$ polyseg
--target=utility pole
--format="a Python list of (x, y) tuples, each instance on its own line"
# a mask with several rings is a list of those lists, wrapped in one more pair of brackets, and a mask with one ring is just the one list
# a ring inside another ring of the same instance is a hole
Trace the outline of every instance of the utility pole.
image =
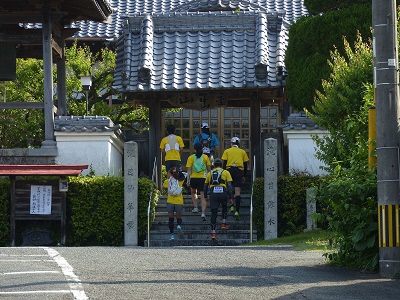
[(399, 210), (400, 206), (399, 153), (400, 130), (399, 121), (400, 114), (399, 97), (398, 61), (397, 36), (397, 17), (395, 0), (388, 1), (372, 0), (372, 8), (374, 71), (375, 99), (376, 109), (376, 127), (377, 173), (379, 241), (379, 268), (381, 277), (392, 278), (400, 273), (400, 217)]

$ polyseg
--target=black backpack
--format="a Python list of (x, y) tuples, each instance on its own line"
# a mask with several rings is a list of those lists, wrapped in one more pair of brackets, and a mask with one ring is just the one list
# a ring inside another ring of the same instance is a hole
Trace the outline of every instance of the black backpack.
[(224, 170), (222, 169), (218, 169), (220, 170), (216, 170), (212, 171), (211, 176), (211, 184), (216, 185), (222, 184), (226, 182), (223, 179), (222, 181), (221, 175)]
[(211, 141), (212, 135), (212, 134), (210, 131), (210, 135), (206, 138), (203, 138), (202, 134), (199, 134), (199, 140), (203, 147), (204, 148), (210, 148)]

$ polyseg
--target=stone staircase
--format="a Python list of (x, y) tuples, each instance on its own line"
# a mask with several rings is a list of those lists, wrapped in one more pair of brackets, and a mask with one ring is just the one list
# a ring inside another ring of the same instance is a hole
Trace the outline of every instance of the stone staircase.
[[(249, 243), (251, 238), (253, 242), (257, 240), (257, 233), (253, 225), (253, 234), (250, 238), (250, 194), (243, 194), (242, 197), (240, 213), (240, 220), (236, 222), (233, 213), (228, 213), (227, 224), (231, 227), (227, 230), (220, 230), (221, 220), (221, 207), (219, 210), (217, 221), (217, 240), (211, 240), (211, 227), (210, 223), (211, 217), (211, 212), (209, 208), (209, 203), (207, 203), (206, 217), (207, 221), (202, 221), (201, 216), (201, 212), (197, 213), (192, 213), (193, 204), (190, 195), (184, 195), (184, 206), (182, 216), (183, 237), (180, 238), (176, 229), (176, 217), (174, 222), (175, 226), (175, 240), (169, 241), (168, 214), (166, 210), (166, 196), (160, 196), (156, 210), (155, 217), (150, 230), (150, 244), (146, 239), (143, 246), (158, 247), (181, 246), (236, 246)], [(200, 199), (198, 199), (199, 207), (200, 210)]]

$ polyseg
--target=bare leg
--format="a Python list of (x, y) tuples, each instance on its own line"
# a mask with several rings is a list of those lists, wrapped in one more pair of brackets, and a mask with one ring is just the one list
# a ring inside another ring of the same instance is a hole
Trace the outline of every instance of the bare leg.
[(207, 205), (206, 200), (204, 196), (204, 191), (202, 191), (200, 192), (201, 202), (202, 212), (205, 213)]
[(242, 195), (241, 194), (241, 187), (235, 187), (235, 197), (238, 196)]
[(195, 209), (196, 208), (198, 207), (197, 194), (197, 189), (195, 189), (191, 188), (191, 193), (192, 201)]

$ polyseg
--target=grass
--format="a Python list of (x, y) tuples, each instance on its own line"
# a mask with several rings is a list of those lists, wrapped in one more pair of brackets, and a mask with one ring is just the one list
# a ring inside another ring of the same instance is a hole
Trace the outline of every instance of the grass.
[(292, 245), (293, 249), (301, 251), (322, 251), (328, 252), (332, 250), (329, 241), (329, 235), (326, 231), (320, 230), (316, 230), (314, 231), (306, 232), (278, 238), (269, 240), (262, 240), (252, 243), (245, 245), (248, 246), (259, 246), (280, 245)]

